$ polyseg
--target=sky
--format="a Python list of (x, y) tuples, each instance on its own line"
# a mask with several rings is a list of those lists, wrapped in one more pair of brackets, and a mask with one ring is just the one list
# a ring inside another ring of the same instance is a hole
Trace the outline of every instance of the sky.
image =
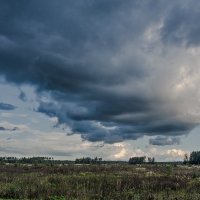
[(23, 0), (19, 1), (7, 0), (0, 0), (0, 124), (0, 156), (49, 156), (59, 159), (72, 159), (89, 156), (93, 157), (97, 156), (107, 160), (127, 160), (133, 156), (143, 156), (154, 157), (158, 161), (168, 161), (183, 160), (183, 155), (199, 148), (200, 132), (200, 93), (199, 89), (200, 77), (200, 31), (199, 16), (200, 2), (193, 0), (175, 0), (170, 3), (164, 0), (100, 0), (60, 0), (56, 1), (42, 0)]

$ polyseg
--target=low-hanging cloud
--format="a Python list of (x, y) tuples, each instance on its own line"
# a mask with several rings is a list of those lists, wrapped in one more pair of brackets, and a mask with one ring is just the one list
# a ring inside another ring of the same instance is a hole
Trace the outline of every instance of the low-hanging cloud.
[[(173, 40), (186, 41), (190, 48), (198, 46), (198, 37), (195, 43), (192, 39), (198, 27), (198, 22), (195, 29), (190, 22), (199, 17), (198, 12), (189, 12), (195, 7), (200, 4), (195, 1), (174, 1), (170, 4), (165, 1), (147, 1), (129, 0), (125, 2), (120, 0), (84, 1), (61, 0), (57, 1), (22, 0), (18, 2), (1, 1), (0, 6), (1, 17), (0, 44), (0, 74), (4, 76), (7, 81), (12, 82), (18, 85), (28, 84), (36, 86), (39, 102), (38, 112), (44, 113), (51, 117), (58, 117), (58, 124), (65, 124), (70, 127), (71, 133), (79, 133), (84, 140), (97, 141), (103, 141), (109, 143), (119, 142), (124, 140), (135, 139), (147, 135), (179, 136), (187, 133), (199, 124), (199, 106), (197, 88), (199, 81), (198, 59), (200, 53), (194, 49), (188, 49), (188, 45), (184, 46), (175, 46)], [(19, 97), (24, 101), (25, 97), (22, 92)], [(189, 23), (192, 27), (187, 30)], [(183, 3), (186, 7), (180, 8)], [(43, 96), (47, 97), (44, 102)], [(174, 17), (178, 14), (179, 18)]]
[(0, 127), (0, 131), (15, 131), (20, 129), (18, 127), (10, 128)]
[(18, 96), (20, 100), (26, 102), (28, 100), (26, 95), (25, 92), (21, 91), (20, 92), (19, 96)]
[(170, 137), (156, 136), (158, 137), (149, 139), (149, 144), (153, 145), (162, 146), (169, 145), (180, 144), (180, 138), (178, 137)]
[(9, 110), (7, 111), (12, 110), (16, 109), (16, 106), (6, 103), (4, 103), (0, 102), (0, 110)]
[(169, 42), (172, 44), (182, 44), (188, 46), (199, 46), (200, 42), (200, 28), (198, 24), (199, 18), (199, 13), (200, 5), (198, 2), (196, 3), (193, 1), (183, 1), (182, 5), (178, 4), (172, 9), (170, 11), (166, 16), (164, 22), (161, 33), (162, 38), (165, 42)]
[(23, 132), (28, 130), (28, 127), (25, 125), (17, 124), (13, 124), (6, 121), (1, 121), (0, 124), (0, 131), (19, 131)]

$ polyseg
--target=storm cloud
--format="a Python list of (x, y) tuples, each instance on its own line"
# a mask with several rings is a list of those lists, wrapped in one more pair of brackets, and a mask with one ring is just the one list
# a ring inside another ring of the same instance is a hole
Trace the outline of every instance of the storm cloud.
[(179, 4), (175, 6), (174, 7), (168, 14), (165, 18), (164, 22), (164, 26), (162, 28), (162, 32), (161, 36), (165, 42), (169, 42), (176, 45), (178, 44), (182, 44), (188, 46), (199, 46), (200, 42), (200, 26), (198, 25), (200, 4), (193, 1), (184, 1), (181, 5)]
[[(124, 1), (120, 0), (103, 0), (99, 1), (91, 0), (82, 1), (62, 0), (58, 1), (36, 0), (29, 0), (14, 1), (0, 0), (0, 9), (1, 26), (0, 35), (0, 74), (8, 81), (18, 85), (29, 84), (36, 88), (39, 104), (37, 111), (44, 113), (49, 116), (58, 118), (58, 124), (66, 124), (70, 130), (70, 134), (77, 133), (85, 140), (112, 143), (132, 139), (136, 139), (145, 135), (154, 136), (154, 135), (177, 136), (186, 134), (199, 124), (199, 92), (197, 92), (200, 74), (198, 60), (200, 52), (198, 51), (200, 26), (196, 21), (200, 15), (197, 9), (200, 3), (193, 1), (181, 1), (177, 0), (170, 3), (160, 0), (141, 1), (135, 0)], [(22, 91), (19, 98), (23, 100), (27, 99)], [(182, 43), (187, 45), (173, 45)]]
[(23, 131), (21, 132), (28, 130), (27, 126), (23, 125), (18, 125), (10, 123), (5, 121), (1, 121), (0, 124), (0, 132), (7, 131)]
[(21, 91), (20, 92), (19, 96), (18, 96), (20, 100), (26, 102), (28, 100), (26, 95), (25, 92)]
[(9, 104), (0, 102), (0, 110), (12, 110), (16, 109), (16, 106)]
[(19, 130), (18, 127), (15, 127), (11, 129), (10, 128), (0, 127), (0, 131), (14, 131)]
[(149, 139), (149, 144), (153, 145), (162, 146), (169, 145), (180, 144), (180, 138), (176, 137), (170, 137), (156, 136), (158, 137)]

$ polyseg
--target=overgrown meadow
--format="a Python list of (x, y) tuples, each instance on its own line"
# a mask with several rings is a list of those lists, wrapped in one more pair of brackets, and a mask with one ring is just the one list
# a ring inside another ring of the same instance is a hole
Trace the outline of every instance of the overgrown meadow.
[(200, 168), (196, 166), (169, 164), (155, 164), (130, 165), (126, 164), (111, 164), (77, 165), (73, 164), (65, 165), (38, 165), (18, 164), (0, 165), (0, 199), (36, 199), (59, 200), (133, 200), (188, 200), (200, 200)]

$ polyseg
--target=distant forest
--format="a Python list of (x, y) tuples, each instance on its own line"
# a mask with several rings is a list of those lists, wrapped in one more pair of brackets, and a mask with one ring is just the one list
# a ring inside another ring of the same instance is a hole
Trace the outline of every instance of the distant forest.
[[(163, 162), (156, 162), (154, 157), (149, 157), (143, 156), (141, 157), (132, 157), (127, 161), (106, 161), (101, 158), (96, 157), (94, 158), (89, 157), (77, 158), (74, 161), (70, 160), (56, 160), (55, 161), (53, 157), (23, 157), (19, 158), (15, 157), (0, 157), (0, 164), (32, 164), (30, 165), (36, 164), (34, 165), (43, 164), (51, 165), (56, 164), (104, 164), (115, 164), (119, 163), (134, 164), (144, 164), (165, 163)], [(199, 165), (200, 163), (200, 151), (192, 151), (189, 156), (186, 153), (182, 162), (180, 160), (178, 163), (187, 164)], [(171, 162), (173, 163), (177, 163), (178, 162)], [(168, 163), (172, 163), (170, 162), (165, 162)]]

